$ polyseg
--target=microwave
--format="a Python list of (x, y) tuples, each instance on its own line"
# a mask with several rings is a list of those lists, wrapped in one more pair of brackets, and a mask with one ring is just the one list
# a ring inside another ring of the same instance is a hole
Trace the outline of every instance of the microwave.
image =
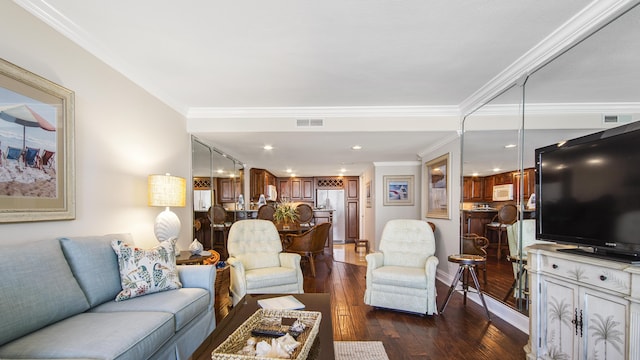
[(505, 185), (497, 185), (493, 186), (493, 193), (492, 200), (495, 201), (508, 201), (513, 200), (513, 184), (507, 184)]

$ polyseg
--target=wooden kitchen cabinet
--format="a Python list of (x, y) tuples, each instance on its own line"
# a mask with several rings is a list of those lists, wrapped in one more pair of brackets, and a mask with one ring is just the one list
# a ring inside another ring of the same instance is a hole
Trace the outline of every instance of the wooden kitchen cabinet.
[(505, 172), (507, 173), (503, 173), (497, 174), (493, 176), (494, 180), (494, 185), (502, 185), (513, 184), (513, 177), (512, 172)]
[(313, 178), (308, 177), (300, 178), (295, 177), (293, 178), (277, 178), (278, 197), (281, 202), (284, 197), (289, 201), (296, 202), (306, 202), (315, 203), (315, 190)]
[(494, 176), (486, 176), (488, 177), (484, 177), (483, 188), (483, 201), (486, 202), (492, 202), (493, 200), (493, 187), (495, 183), (495, 179)]
[(359, 177), (345, 177), (346, 184), (345, 188), (346, 206), (345, 208), (346, 212), (346, 228), (345, 241), (350, 242), (359, 238)]
[(463, 201), (468, 202), (479, 202), (484, 200), (484, 195), (483, 178), (473, 176), (475, 177), (463, 177)]
[(261, 194), (267, 195), (267, 189), (268, 185), (276, 186), (276, 177), (267, 170), (263, 169), (253, 168), (250, 171), (250, 200), (256, 202), (258, 201)]
[(217, 186), (218, 192), (217, 192), (219, 204), (224, 203), (231, 203), (236, 202), (238, 195), (242, 193), (242, 180), (239, 178), (217, 178)]
[[(529, 198), (535, 190), (535, 169), (531, 168), (527, 168), (529, 169), (524, 169), (523, 175), (524, 175), (523, 181), (524, 185), (523, 190), (524, 202), (526, 203)], [(518, 199), (520, 192), (520, 172), (513, 172), (513, 181), (515, 193), (514, 194), (514, 199)]]

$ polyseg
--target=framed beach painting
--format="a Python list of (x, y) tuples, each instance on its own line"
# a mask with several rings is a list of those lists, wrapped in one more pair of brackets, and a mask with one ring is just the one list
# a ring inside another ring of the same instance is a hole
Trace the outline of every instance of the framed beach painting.
[(74, 92), (4, 60), (0, 60), (0, 223), (16, 222), (75, 219), (75, 184), (74, 161)]
[(383, 201), (383, 206), (402, 205), (406, 205), (410, 206), (414, 205), (414, 175), (409, 175), (407, 176), (383, 176), (385, 193)]
[(450, 219), (450, 214), (449, 197), (450, 193), (449, 180), (450, 176), (449, 171), (449, 155), (448, 153), (425, 163), (426, 195), (426, 217)]

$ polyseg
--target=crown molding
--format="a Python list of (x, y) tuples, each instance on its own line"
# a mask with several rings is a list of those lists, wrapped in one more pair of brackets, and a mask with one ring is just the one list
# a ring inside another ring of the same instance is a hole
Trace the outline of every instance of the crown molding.
[[(525, 115), (549, 115), (572, 114), (621, 114), (640, 113), (640, 102), (621, 102), (619, 103), (527, 103), (525, 106)], [(488, 104), (474, 112), (472, 116), (519, 116), (522, 112), (522, 108), (520, 104)]]
[(220, 118), (304, 118), (345, 117), (428, 117), (451, 116), (460, 117), (459, 106), (453, 105), (451, 106), (355, 106), (329, 107), (200, 107), (190, 108), (187, 112), (187, 119)]
[(420, 166), (422, 162), (418, 161), (399, 161), (395, 162), (373, 162), (374, 167), (379, 167), (383, 166), (388, 167), (412, 166)]
[(448, 136), (443, 137), (440, 141), (431, 144), (426, 148), (421, 151), (417, 154), (420, 158), (424, 158), (428, 153), (438, 150), (440, 150), (446, 145), (460, 138), (461, 134), (461, 132), (457, 132), (453, 134)]
[(597, 0), (590, 3), (590, 4), (545, 38), (462, 102), (460, 104), (460, 111), (465, 116), (470, 114), (486, 104), (503, 92), (516, 85), (521, 85), (524, 79), (596, 31), (640, 2), (636, 0)]

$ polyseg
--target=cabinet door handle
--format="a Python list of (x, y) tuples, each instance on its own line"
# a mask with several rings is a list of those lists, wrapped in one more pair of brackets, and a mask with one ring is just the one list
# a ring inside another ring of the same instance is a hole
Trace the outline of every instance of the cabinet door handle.
[(573, 323), (574, 325), (576, 337), (579, 333), (580, 337), (583, 337), (583, 312), (581, 309), (579, 315), (578, 316), (578, 312), (577, 308), (574, 308), (574, 317), (571, 321), (572, 325)]
[(558, 265), (557, 264), (553, 264), (552, 267), (553, 269), (557, 269), (558, 267)]
[(599, 278), (602, 282), (603, 281), (607, 280), (607, 277), (604, 275), (600, 275)]

